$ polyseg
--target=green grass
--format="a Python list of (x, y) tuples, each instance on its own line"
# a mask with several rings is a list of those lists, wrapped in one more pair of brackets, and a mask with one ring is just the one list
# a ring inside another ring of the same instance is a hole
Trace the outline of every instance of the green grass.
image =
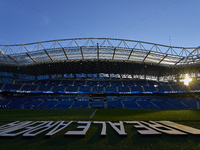
[[(175, 137), (163, 134), (161, 137), (143, 137), (137, 133), (137, 130), (133, 126), (129, 124), (125, 124), (125, 130), (128, 135), (127, 137), (121, 137), (113, 130), (111, 126), (107, 124), (107, 137), (101, 137), (100, 135), (102, 127), (98, 124), (92, 124), (87, 133), (85, 137), (65, 137), (64, 135), (67, 131), (71, 130), (75, 130), (79, 124), (73, 123), (62, 131), (50, 138), (45, 138), (44, 134), (48, 132), (48, 131), (39, 135), (34, 138), (23, 138), (21, 135), (14, 138), (0, 138), (0, 149), (57, 149), (114, 149), (143, 149), (147, 150), (172, 149), (200, 149), (200, 137), (189, 135), (185, 137)], [(56, 110), (39, 110), (0, 110), (0, 125), (2, 125), (13, 121), (20, 120), (18, 121), (31, 120), (35, 121), (40, 120), (55, 120), (53, 121), (62, 120), (91, 120), (100, 121), (98, 120), (111, 121), (132, 121), (130, 120), (141, 121), (139, 120), (145, 121), (168, 120), (183, 124), (200, 129), (200, 110), (138, 110), (116, 109), (98, 109), (93, 118), (90, 118), (95, 109), (78, 109)]]
[(90, 117), (96, 109), (54, 109), (56, 110), (48, 109), (36, 109), (32, 110), (26, 109), (18, 109), (20, 110), (15, 109), (11, 110), (7, 109), (5, 110), (0, 110), (0, 121), (13, 121), (20, 120), (18, 121), (31, 120), (33, 121), (50, 120), (56, 121), (61, 120), (95, 120), (114, 121), (118, 121), (122, 120), (129, 121), (135, 120), (140, 121), (140, 120), (145, 121), (161, 120), (182, 121), (200, 121), (200, 110), (192, 109), (194, 110), (176, 110), (178, 109), (171, 110), (167, 110), (145, 109), (140, 110), (128, 109), (98, 109), (92, 119)]

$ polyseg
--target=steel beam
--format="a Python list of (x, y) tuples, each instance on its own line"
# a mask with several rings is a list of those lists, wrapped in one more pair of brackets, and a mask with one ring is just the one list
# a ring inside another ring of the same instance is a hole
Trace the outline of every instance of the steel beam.
[(149, 51), (144, 58), (142, 62), (144, 62), (146, 58), (147, 58), (151, 51)]
[(167, 53), (159, 62), (158, 64), (160, 64), (168, 55)]
[(27, 53), (26, 52), (27, 56), (28, 56), (36, 63), (37, 63), (33, 57)]
[(174, 64), (175, 65), (176, 65), (186, 57), (182, 57), (179, 61)]
[(69, 59), (67, 54), (65, 50), (64, 49), (63, 47), (62, 50), (64, 53), (68, 61), (68, 59)]
[(97, 58), (99, 61), (99, 46), (97, 42)]
[(19, 62), (17, 62), (14, 58), (9, 55), (6, 55), (16, 63), (19, 64)]
[(116, 47), (115, 46), (112, 58), (112, 61), (114, 59), (115, 51), (116, 51)]
[(135, 48), (138, 44), (138, 42), (131, 51), (127, 59), (127, 62), (129, 60), (132, 53)]
[(53, 61), (53, 60), (50, 55), (46, 50), (44, 50), (46, 54), (47, 54), (51, 61)]
[(82, 56), (83, 61), (84, 60), (84, 56), (83, 51), (81, 46), (80, 48)]

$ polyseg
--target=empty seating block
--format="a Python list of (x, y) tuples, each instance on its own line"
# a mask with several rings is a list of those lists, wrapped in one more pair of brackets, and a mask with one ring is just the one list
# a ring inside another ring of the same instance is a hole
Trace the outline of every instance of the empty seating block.
[(134, 85), (135, 85), (133, 81), (123, 81), (123, 85), (129, 86)]
[(60, 85), (55, 85), (52, 90), (54, 92), (64, 92), (65, 88), (65, 86), (64, 85), (58, 86)]
[(139, 86), (144, 85), (142, 86), (146, 85), (147, 85), (147, 84), (146, 80), (138, 80), (134, 81), (137, 86)]
[(131, 87), (131, 92), (143, 92), (143, 90), (141, 86), (137, 86), (133, 85)]
[(137, 101), (138, 104), (144, 109), (156, 109), (157, 107), (153, 105), (150, 101), (146, 100), (142, 100), (144, 101)]
[(15, 97), (11, 100), (13, 101), (9, 104), (8, 104), (7, 108), (12, 109), (14, 109), (27, 102), (29, 100), (27, 98), (23, 97)]
[(148, 85), (150, 86), (147, 85), (142, 87), (145, 88), (143, 89), (147, 92), (157, 92), (156, 87), (155, 89), (154, 85)]
[(101, 93), (104, 92), (104, 87), (102, 86), (94, 86), (93, 84), (92, 88), (92, 92), (96, 93), (100, 93), (99, 92)]
[(119, 87), (118, 85), (118, 92), (130, 92), (129, 87), (130, 86), (124, 85), (125, 86), (120, 85)]
[(44, 101), (42, 104), (37, 107), (37, 109), (50, 109), (54, 107), (58, 102), (59, 101)]
[(147, 81), (149, 85), (158, 85), (158, 82), (154, 81)]
[(73, 80), (62, 80), (62, 85), (72, 85), (73, 84)]
[(49, 80), (39, 80), (34, 82), (36, 83), (34, 84), (41, 84), (46, 85), (48, 81)]
[(178, 99), (190, 108), (197, 109), (197, 103), (195, 99), (190, 99), (188, 100), (184, 97), (179, 97)]
[(72, 106), (73, 101), (61, 101), (53, 108), (56, 109), (66, 109), (70, 108), (71, 104)]
[(138, 106), (135, 101), (123, 101), (124, 106), (129, 109), (140, 109), (142, 108)]
[(7, 104), (8, 104), (15, 98), (13, 97), (6, 97), (5, 99), (1, 101), (0, 105), (2, 106), (6, 106), (7, 108)]
[(122, 85), (121, 81), (109, 81), (111, 82), (111, 86)]
[(171, 104), (176, 108), (182, 109), (186, 109), (187, 107), (180, 102), (177, 98), (169, 97), (167, 98), (167, 102)]
[(38, 91), (50, 91), (52, 87), (51, 85), (40, 85), (38, 89)]
[(72, 107), (73, 108), (88, 108), (89, 102), (90, 101), (75, 101)]
[(169, 85), (158, 85), (157, 88), (159, 91), (160, 92), (168, 91), (172, 91), (172, 90)]
[(90, 85), (97, 86), (97, 81), (87, 81), (87, 85)]
[(74, 86), (75, 85), (85, 85), (85, 81), (83, 81), (75, 80)]
[(91, 86), (89, 85), (84, 85), (80, 86), (79, 92), (91, 92)]
[(90, 105), (94, 108), (97, 107), (95, 108), (99, 107), (97, 108), (103, 108), (104, 106), (104, 101), (102, 100), (98, 100), (100, 101), (92, 101), (92, 105)]
[(21, 90), (22, 91), (35, 91), (36, 90), (38, 86), (36, 85), (24, 85)]
[(66, 93), (67, 91), (70, 92), (77, 92), (78, 90), (78, 85), (73, 85), (75, 86), (70, 85), (68, 87), (67, 85)]
[(174, 91), (189, 91), (189, 90), (188, 86), (181, 84), (175, 84), (171, 85), (171, 86), (173, 90)]
[(23, 91), (29, 91), (29, 89), (31, 85), (24, 85), (22, 89), (20, 90)]
[(48, 85), (60, 85), (61, 81), (62, 80), (49, 80)]
[(116, 86), (105, 86), (105, 92), (118, 92), (116, 90)]
[(110, 82), (108, 81), (99, 81), (99, 85), (110, 85)]
[(5, 90), (21, 90), (19, 89), (23, 86), (20, 84), (6, 84), (4, 87)]
[(107, 101), (107, 108), (123, 108), (123, 106), (121, 102), (122, 101)]

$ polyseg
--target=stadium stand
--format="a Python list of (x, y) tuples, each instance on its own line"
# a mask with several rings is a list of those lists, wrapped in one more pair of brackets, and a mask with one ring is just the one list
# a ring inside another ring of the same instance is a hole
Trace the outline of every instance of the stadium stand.
[(65, 88), (65, 86), (63, 85), (57, 85), (53, 86), (53, 87), (52, 91), (55, 92), (64, 92)]

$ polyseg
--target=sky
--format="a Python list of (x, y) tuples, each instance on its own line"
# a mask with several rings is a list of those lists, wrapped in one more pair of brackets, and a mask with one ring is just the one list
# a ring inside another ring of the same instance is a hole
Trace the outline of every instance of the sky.
[(200, 13), (199, 8), (200, 4), (200, 0), (0, 0), (0, 7), (1, 20), (0, 27), (0, 45), (18, 44), (52, 40), (74, 38), (86, 38), (90, 37), (99, 38), (114, 38), (136, 40), (174, 46), (192, 47), (196, 47), (200, 46)]

